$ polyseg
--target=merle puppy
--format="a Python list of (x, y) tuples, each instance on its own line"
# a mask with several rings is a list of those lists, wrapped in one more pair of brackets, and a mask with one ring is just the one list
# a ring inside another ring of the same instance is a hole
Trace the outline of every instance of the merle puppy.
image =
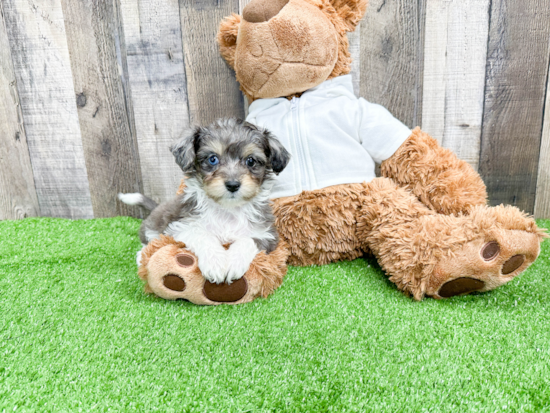
[(207, 127), (197, 127), (191, 130), (171, 148), (176, 161), (186, 176), (184, 194), (158, 205), (152, 200), (141, 194), (119, 194), (119, 199), (125, 203), (145, 207), (153, 212), (141, 223), (140, 238), (144, 245), (161, 234), (169, 235), (178, 241), (184, 242), (187, 248), (197, 256), (199, 268), (206, 279), (216, 283), (229, 282), (241, 278), (258, 252), (263, 250), (268, 253), (274, 250), (278, 243), (278, 235), (274, 226), (274, 218), (268, 199), (274, 182), (273, 175), (281, 172), (290, 161), (290, 154), (270, 132), (238, 119), (219, 119)]

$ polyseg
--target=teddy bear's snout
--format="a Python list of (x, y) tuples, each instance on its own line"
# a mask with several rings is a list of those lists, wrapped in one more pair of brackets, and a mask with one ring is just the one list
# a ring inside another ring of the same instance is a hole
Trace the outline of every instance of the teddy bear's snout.
[(235, 72), (242, 89), (251, 99), (282, 97), (301, 92), (318, 85), (327, 79), (335, 67), (338, 56), (338, 32), (328, 17), (317, 7), (305, 0), (254, 0), (245, 7), (243, 13), (244, 19), (240, 22), (235, 59)]
[(253, 0), (243, 9), (243, 17), (247, 22), (252, 23), (257, 23), (266, 22), (279, 13), (282, 9), (290, 0)]

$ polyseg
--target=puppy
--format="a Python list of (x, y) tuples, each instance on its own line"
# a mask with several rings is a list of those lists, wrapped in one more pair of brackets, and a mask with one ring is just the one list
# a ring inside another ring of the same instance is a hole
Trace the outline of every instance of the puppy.
[[(275, 249), (278, 243), (278, 235), (274, 226), (274, 218), (269, 202), (269, 195), (274, 182), (273, 174), (279, 174), (290, 161), (290, 154), (270, 132), (238, 119), (221, 119), (206, 127), (196, 127), (189, 132), (170, 149), (177, 163), (187, 177), (184, 194), (157, 206), (155, 202), (141, 194), (119, 194), (119, 199), (125, 203), (154, 210), (143, 222), (140, 229), (140, 239), (144, 245), (161, 234), (169, 235), (182, 242), (197, 256), (199, 268), (206, 279), (214, 283), (231, 282), (242, 277), (259, 251), (269, 253)], [(223, 247), (230, 243), (229, 249)]]

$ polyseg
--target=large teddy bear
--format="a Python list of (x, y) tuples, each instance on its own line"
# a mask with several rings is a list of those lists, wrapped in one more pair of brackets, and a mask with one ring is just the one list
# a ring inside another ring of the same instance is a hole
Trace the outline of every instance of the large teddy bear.
[[(268, 294), (280, 285), (285, 270), (284, 261), (292, 265), (324, 264), (340, 260), (351, 260), (371, 251), (397, 288), (419, 300), (426, 296), (444, 298), (476, 291), (489, 291), (506, 283), (521, 273), (537, 258), (544, 235), (531, 218), (512, 206), (488, 207), (486, 189), (480, 177), (471, 167), (418, 128), (411, 131), (382, 107), (355, 97), (351, 82), (347, 32), (353, 31), (365, 12), (368, 0), (254, 0), (244, 8), (242, 17), (235, 14), (221, 21), (218, 38), (222, 56), (235, 71), (237, 80), (250, 103), (247, 121), (272, 131), (293, 155), (289, 165), (277, 178), (273, 194), (273, 206), (281, 242), (276, 254), (258, 256), (241, 283), (232, 287), (238, 291), (220, 299), (204, 299), (207, 289), (219, 287), (205, 284), (197, 270), (196, 257), (166, 237), (145, 251), (140, 273), (151, 291), (165, 298), (186, 298), (198, 303), (243, 302)], [(185, 276), (192, 287), (187, 295), (180, 293)], [(375, 163), (380, 163), (382, 177), (375, 177)]]
[[(292, 161), (278, 177), (273, 197), (277, 229), (290, 248), (289, 265), (324, 264), (340, 260), (351, 260), (371, 251), (395, 285), (418, 300), (426, 296), (441, 298), (477, 291), (488, 291), (503, 285), (522, 272), (537, 258), (543, 236), (533, 220), (512, 206), (488, 207), (486, 189), (480, 177), (471, 167), (418, 128), (411, 131), (382, 107), (354, 97), (351, 79), (349, 46), (346, 33), (354, 30), (366, 10), (368, 0), (254, 0), (244, 8), (242, 16), (233, 14), (221, 23), (218, 36), (221, 54), (234, 70), (242, 91), (251, 102), (247, 121), (272, 131), (292, 154)], [(375, 178), (375, 163), (381, 163), (381, 177)]]

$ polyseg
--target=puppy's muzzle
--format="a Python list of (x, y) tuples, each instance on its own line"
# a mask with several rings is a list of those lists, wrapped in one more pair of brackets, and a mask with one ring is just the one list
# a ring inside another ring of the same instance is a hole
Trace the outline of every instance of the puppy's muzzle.
[(238, 181), (232, 180), (234, 181), (226, 181), (225, 183), (225, 187), (226, 187), (228, 191), (233, 193), (239, 190), (241, 183)]

